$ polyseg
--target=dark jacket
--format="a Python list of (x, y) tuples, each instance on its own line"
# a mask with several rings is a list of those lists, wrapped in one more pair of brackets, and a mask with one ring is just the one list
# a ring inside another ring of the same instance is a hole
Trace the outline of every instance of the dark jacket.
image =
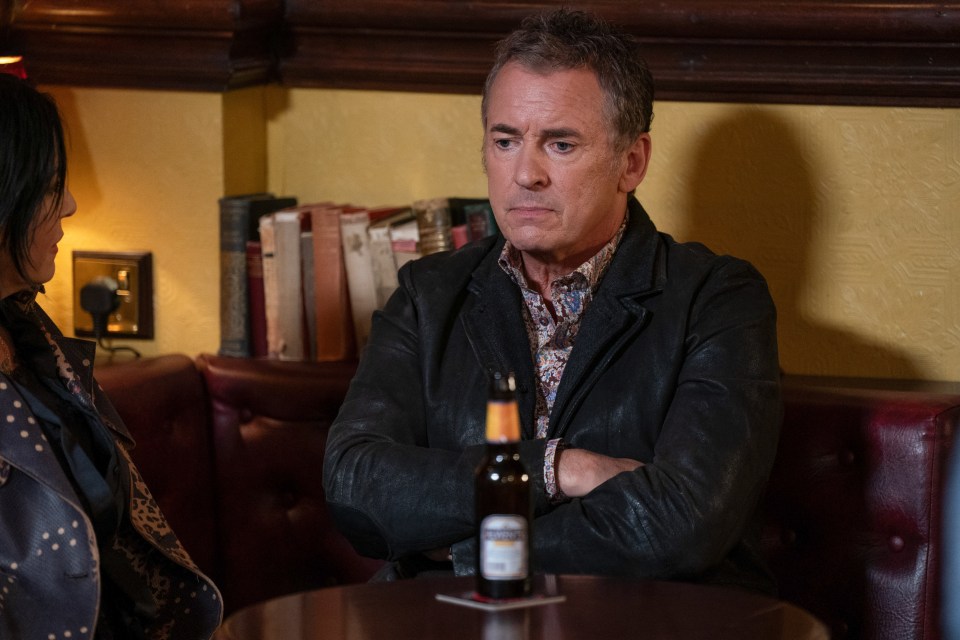
[[(100, 558), (93, 525), (24, 398), (8, 376), (0, 373), (0, 498), (0, 581), (4, 587), (0, 595), (0, 638), (65, 638), (84, 639), (93, 637), (101, 601)], [(156, 623), (147, 636), (152, 640), (197, 640), (210, 637), (222, 618), (222, 601), (216, 586), (198, 570), (165, 521), (128, 454), (134, 441), (92, 375), (95, 345), (89, 341), (63, 337), (47, 316), (35, 305), (34, 316), (47, 329), (69, 368), (75, 373), (84, 402), (96, 407), (102, 427), (110, 432), (129, 471), (129, 507), (114, 543), (150, 588), (157, 603)]]
[(393, 559), (452, 544), (456, 572), (472, 573), (475, 563), (473, 471), (483, 451), (487, 371), (496, 369), (516, 372), (523, 437), (521, 455), (532, 480), (535, 502), (532, 557), (539, 572), (610, 574), (737, 584), (770, 592), (772, 584), (760, 556), (756, 509), (774, 458), (781, 416), (775, 310), (763, 278), (746, 261), (715, 255), (699, 244), (681, 244), (658, 232), (639, 204), (631, 197), (628, 229), (583, 319), (550, 416), (548, 438), (563, 437), (568, 446), (645, 462), (638, 470), (616, 476), (581, 499), (554, 506), (545, 497), (543, 475), (544, 440), (534, 440), (535, 372), (522, 317), (520, 292), (497, 263), (504, 239), (496, 238), (410, 263), (400, 271), (400, 287), (381, 313), (375, 314), (371, 338), (327, 444), (324, 477), (328, 501), (337, 524), (362, 554)]

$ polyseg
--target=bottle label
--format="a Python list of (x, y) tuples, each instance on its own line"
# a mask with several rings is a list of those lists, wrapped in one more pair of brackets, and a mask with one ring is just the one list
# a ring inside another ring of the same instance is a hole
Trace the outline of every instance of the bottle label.
[(509, 580), (526, 578), (528, 574), (527, 543), (528, 533), (526, 519), (520, 516), (499, 514), (485, 517), (480, 525), (480, 571), (482, 576), (489, 580)]

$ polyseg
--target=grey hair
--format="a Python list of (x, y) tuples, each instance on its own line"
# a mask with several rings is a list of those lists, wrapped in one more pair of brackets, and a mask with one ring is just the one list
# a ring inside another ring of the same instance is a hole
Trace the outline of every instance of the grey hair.
[(648, 132), (652, 122), (654, 89), (652, 76), (646, 63), (640, 54), (638, 41), (629, 34), (617, 31), (603, 19), (581, 11), (561, 9), (525, 18), (519, 28), (497, 44), (494, 64), (487, 77), (481, 102), (482, 122), (486, 129), (488, 100), (493, 83), (504, 66), (512, 62), (538, 73), (585, 68), (593, 71), (604, 94), (606, 115), (613, 128), (613, 146), (618, 153), (629, 147), (641, 133)]

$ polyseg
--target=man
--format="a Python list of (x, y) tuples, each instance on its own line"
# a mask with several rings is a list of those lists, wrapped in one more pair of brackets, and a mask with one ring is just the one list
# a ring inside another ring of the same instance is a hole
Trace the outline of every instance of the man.
[(400, 576), (443, 565), (430, 563), (448, 558), (458, 575), (475, 572), (473, 470), (483, 451), (486, 383), (490, 370), (512, 370), (516, 374), (523, 435), (520, 450), (534, 488), (533, 563), (539, 572), (613, 574), (732, 584), (770, 592), (773, 586), (760, 555), (755, 511), (775, 454), (780, 414), (775, 312), (763, 278), (747, 263), (660, 235), (632, 193), (645, 176), (651, 154), (652, 80), (633, 40), (587, 14), (563, 10), (528, 20), (501, 44), (483, 96), (484, 156), (490, 200), (503, 236), (414, 262), (400, 270), (400, 288), (375, 320), (371, 338), (327, 445), (324, 474), (328, 503), (339, 526), (361, 553), (393, 560)]

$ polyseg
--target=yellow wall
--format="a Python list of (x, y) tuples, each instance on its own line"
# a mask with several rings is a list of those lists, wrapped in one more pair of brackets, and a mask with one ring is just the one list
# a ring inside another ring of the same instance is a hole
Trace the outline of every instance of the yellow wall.
[[(216, 94), (45, 87), (57, 100), (68, 132), (68, 183), (78, 202), (78, 213), (65, 223), (65, 238), (60, 244), (55, 277), (41, 303), (67, 335), (73, 333), (72, 250), (153, 252), (155, 340), (115, 340), (115, 344), (131, 345), (145, 355), (178, 352), (193, 354), (215, 351), (219, 344), (219, 246), (217, 201), (228, 187), (236, 191), (262, 189), (265, 181), (265, 133), (262, 89)], [(255, 143), (249, 152), (235, 142), (245, 137)]]
[(750, 258), (767, 277), (779, 309), (781, 360), (786, 371), (799, 373), (959, 380), (960, 372), (960, 110), (823, 107), (760, 107), (709, 105), (672, 105), (660, 111), (656, 125), (663, 134), (661, 161), (651, 178), (649, 199), (659, 221), (680, 236), (698, 238), (719, 250)]
[[(662, 230), (752, 260), (767, 277), (780, 311), (781, 364), (790, 373), (960, 380), (960, 110), (662, 103), (655, 108), (653, 166), (638, 194)], [(75, 136), (70, 177), (82, 210), (68, 230), (68, 248), (154, 250), (157, 293), (157, 340), (141, 349), (153, 353), (214, 351), (218, 345), (217, 198), (224, 194), (263, 188), (306, 201), (331, 199), (369, 205), (406, 204), (415, 199), (447, 195), (482, 196), (486, 189), (480, 163), (479, 97), (269, 87), (220, 95), (78, 89), (56, 90)], [(66, 329), (70, 326), (69, 265), (61, 264), (45, 305)]]

